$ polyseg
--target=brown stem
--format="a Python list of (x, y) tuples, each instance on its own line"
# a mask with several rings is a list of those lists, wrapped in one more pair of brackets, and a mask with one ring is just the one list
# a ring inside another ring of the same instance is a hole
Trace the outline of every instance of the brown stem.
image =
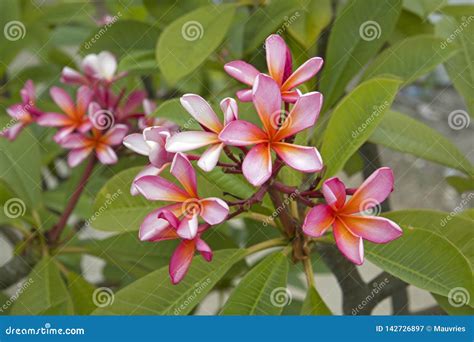
[(50, 244), (55, 244), (59, 238), (66, 225), (69, 218), (78, 202), (83, 191), (92, 173), (96, 160), (95, 154), (91, 154), (88, 160), (88, 162), (81, 178), (75, 190), (70, 198), (64, 211), (56, 225), (48, 232), (48, 240)]

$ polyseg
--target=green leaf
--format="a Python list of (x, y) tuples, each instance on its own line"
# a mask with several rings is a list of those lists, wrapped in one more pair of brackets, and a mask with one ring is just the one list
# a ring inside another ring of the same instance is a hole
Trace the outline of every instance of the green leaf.
[(202, 7), (183, 16), (176, 20), (165, 28), (158, 42), (156, 49), (156, 57), (160, 68), (165, 78), (169, 83), (174, 84), (185, 76), (188, 75), (207, 59), (210, 54), (221, 44), (230, 26), (235, 12), (236, 6), (232, 4), (226, 5)]
[(330, 108), (344, 92), (348, 83), (379, 50), (390, 35), (394, 28), (401, 10), (401, 0), (392, 0), (388, 1), (372, 0), (356, 0), (347, 2), (346, 6), (340, 10), (333, 27), (329, 39), (325, 64), (322, 73), (320, 86), (321, 92), (325, 95), (324, 108)]
[(167, 267), (158, 270), (134, 282), (116, 293), (113, 304), (107, 307), (96, 309), (93, 314), (99, 315), (186, 315), (194, 309), (233, 265), (242, 259), (244, 255), (244, 250), (228, 249), (215, 252), (212, 262), (207, 262), (200, 256), (196, 256), (186, 277), (177, 285), (173, 285), (170, 281)]
[[(452, 304), (449, 298), (441, 295), (433, 294), (432, 295), (438, 303), (443, 310), (450, 315), (463, 316), (472, 316), (474, 313), (474, 308), (467, 305), (462, 305), (464, 299), (467, 298), (465, 294), (462, 289), (458, 289), (453, 291), (458, 291), (458, 294), (462, 297), (458, 298), (462, 301), (460, 302), (453, 301), (454, 297), (451, 298)], [(469, 296), (469, 291), (468, 294)]]
[(412, 82), (431, 71), (438, 65), (447, 60), (459, 51), (455, 46), (450, 45), (444, 48), (442, 46), (443, 40), (434, 36), (428, 35), (419, 35), (402, 40), (395, 45), (383, 51), (367, 69), (362, 79), (367, 79), (383, 75), (391, 75), (404, 80), (403, 86)]
[(330, 22), (332, 17), (332, 9), (330, 0), (305, 0), (303, 9), (300, 11), (296, 11), (294, 15), (295, 19), (293, 21), (289, 21), (287, 28), (290, 33), (304, 48), (308, 49), (316, 42), (322, 31)]
[(473, 191), (474, 189), (474, 179), (472, 178), (466, 178), (458, 176), (450, 176), (445, 179), (447, 183), (451, 186), (460, 194), (461, 194), (468, 191)]
[(3, 293), (1, 291), (0, 293), (0, 316), (4, 316), (9, 315), (10, 309), (11, 309), (10, 300), (11, 302), (11, 297), (9, 297)]
[(301, 315), (332, 315), (332, 313), (324, 301), (321, 297), (318, 292), (314, 287), (310, 287), (305, 298), (301, 312)]
[(153, 15), (157, 20), (157, 25), (169, 24), (175, 19), (201, 6), (208, 4), (208, 0), (192, 0), (180, 1), (179, 3), (175, 0), (162, 0), (158, 1), (154, 0), (143, 0), (143, 4), (152, 16)]
[(102, 27), (98, 27), (81, 45), (81, 54), (98, 53), (105, 50), (113, 53), (117, 56), (125, 56), (134, 51), (144, 51), (153, 50), (159, 34), (158, 28), (153, 25), (144, 22), (133, 20), (120, 19), (117, 15), (118, 20), (110, 25), (106, 25)]
[(437, 233), (419, 228), (402, 225), (404, 232), (402, 237), (389, 243), (376, 245), (365, 241), (365, 248), (367, 259), (384, 270), (409, 283), (422, 289), (442, 295), (447, 297), (452, 288), (458, 287), (472, 288), (472, 272), (467, 260), (456, 246)]
[(282, 24), (286, 17), (292, 17), (302, 7), (297, 0), (288, 0), (284, 1), (275, 1), (267, 2), (265, 7), (256, 8), (245, 25), (244, 42), (245, 46), (244, 49), (245, 53), (250, 53), (263, 46), (264, 41), (271, 33), (283, 33), (277, 31), (279, 30), (283, 31), (287, 29)]
[(148, 50), (146, 51), (139, 51), (130, 53), (125, 56), (120, 61), (118, 68), (119, 71), (124, 71), (129, 73), (140, 74), (148, 74), (157, 71), (158, 67), (156, 62), (154, 50)]
[(130, 187), (134, 178), (142, 168), (136, 167), (121, 172), (110, 179), (102, 188), (99, 192), (95, 200), (93, 207), (94, 215), (89, 219), (89, 223), (96, 229), (110, 231), (131, 231), (138, 230), (141, 223), (146, 215), (159, 206), (159, 202), (148, 201), (141, 196), (132, 196), (130, 193)]
[(196, 167), (197, 174), (199, 179), (205, 180), (204, 184), (200, 184), (199, 188), (201, 197), (202, 196), (212, 195), (210, 194), (222, 196), (223, 193), (230, 193), (244, 199), (250, 197), (254, 193), (254, 189), (241, 175), (229, 174), (224, 173), (221, 168), (215, 168), (209, 172), (205, 172), (200, 167)]
[(22, 287), (22, 293), (15, 302), (11, 311), (11, 315), (59, 315), (72, 314), (73, 310), (72, 303), (67, 289), (53, 258), (45, 257), (33, 268), (25, 283)]
[(425, 18), (430, 14), (443, 6), (448, 0), (403, 0), (403, 7), (409, 10), (423, 18)]
[(448, 240), (459, 249), (464, 256), (468, 259), (474, 270), (474, 241), (472, 237), (474, 222), (473, 220), (457, 215), (462, 213), (462, 208), (468, 204), (468, 200), (466, 197), (452, 213), (430, 210), (407, 210), (395, 211), (384, 213), (384, 216), (404, 226), (408, 226), (414, 228), (419, 228), (434, 232), (442, 236)]
[(321, 151), (324, 164), (326, 165), (326, 171), (324, 175), (326, 179), (336, 174), (359, 148), (370, 136), (382, 119), (385, 113), (390, 107), (398, 88), (400, 82), (396, 80), (384, 78), (377, 78), (365, 82), (360, 85), (344, 98), (334, 110), (331, 116), (323, 137), (323, 142)]
[(467, 174), (474, 174), (474, 168), (454, 144), (441, 134), (423, 123), (408, 116), (394, 111), (388, 111), (374, 131), (369, 139), (371, 142), (382, 145), (401, 152), (409, 153), (421, 158), (425, 159), (453, 168), (457, 169)]
[(277, 315), (281, 314), (283, 307), (291, 301), (291, 294), (286, 287), (289, 265), (287, 256), (281, 252), (277, 252), (268, 256), (249, 272), (246, 275), (241, 281), (228, 299), (220, 314), (223, 315)]
[(93, 301), (93, 296), (95, 288), (89, 283), (80, 275), (73, 272), (69, 272), (67, 277), (68, 283), (68, 287), (74, 308), (74, 314), (79, 315), (87, 315), (91, 313), (96, 307)]
[(169, 120), (175, 123), (185, 130), (199, 130), (201, 129), (198, 122), (187, 112), (185, 110), (181, 104), (179, 98), (174, 98), (176, 99), (171, 99), (164, 102), (159, 105), (152, 115), (154, 117), (165, 119)]
[(12, 142), (5, 139), (0, 139), (0, 178), (4, 180), (15, 192), (24, 203), (29, 210), (37, 208), (40, 203), (41, 191), (42, 187), (40, 170), (41, 166), (41, 156), (37, 140), (29, 129), (25, 129), (16, 140)]
[(430, 22), (423, 19), (411, 12), (406, 10), (402, 10), (400, 16), (393, 33), (390, 39), (390, 43), (392, 44), (406, 38), (422, 34), (434, 34), (434, 26)]

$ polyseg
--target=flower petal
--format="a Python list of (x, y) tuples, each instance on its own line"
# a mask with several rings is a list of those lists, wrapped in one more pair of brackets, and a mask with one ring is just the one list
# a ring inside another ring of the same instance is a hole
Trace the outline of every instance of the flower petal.
[(364, 260), (363, 238), (356, 236), (351, 233), (340, 219), (336, 218), (333, 224), (333, 231), (337, 246), (340, 251), (352, 262), (358, 265), (362, 264)]
[(159, 176), (144, 176), (134, 182), (136, 186), (139, 191), (146, 199), (156, 201), (158, 200), (161, 201), (184, 202), (189, 197), (188, 194), (173, 183)]
[(183, 240), (178, 246), (174, 252), (171, 258), (169, 268), (169, 273), (173, 284), (177, 284), (183, 279), (187, 272), (191, 264), (194, 255), (195, 249), (195, 240)]
[(150, 152), (150, 147), (146, 142), (142, 134), (136, 133), (134, 133), (127, 136), (123, 139), (123, 143), (126, 147), (135, 152), (142, 155), (148, 156)]
[(302, 95), (300, 91), (296, 90), (294, 91), (283, 91), (281, 92), (282, 98), (283, 101), (289, 103), (295, 103), (299, 98)]
[(63, 148), (70, 149), (75, 149), (79, 148), (88, 147), (89, 144), (88, 139), (86, 139), (83, 135), (75, 133), (69, 135), (62, 140), (61, 141), (61, 145)]
[(177, 153), (173, 159), (170, 171), (173, 176), (177, 178), (177, 179), (187, 192), (190, 196), (188, 197), (197, 198), (197, 184), (196, 175), (195, 171), (190, 162), (183, 154)]
[(139, 190), (137, 188), (135, 184), (135, 181), (145, 176), (156, 176), (160, 174), (163, 170), (166, 167), (158, 168), (150, 164), (140, 171), (135, 177), (132, 183), (130, 190), (131, 196), (135, 196), (139, 194)]
[(333, 177), (325, 181), (322, 186), (322, 192), (327, 204), (331, 206), (336, 211), (340, 209), (344, 206), (346, 199), (346, 188), (343, 182), (337, 177)]
[(218, 198), (211, 197), (209, 198), (205, 198), (200, 201), (202, 209), (200, 215), (205, 221), (211, 225), (215, 225), (220, 223), (224, 221), (227, 216), (229, 212), (229, 208), (227, 204), (222, 200)]
[(194, 239), (196, 237), (198, 230), (198, 213), (191, 215), (185, 215), (178, 227), (177, 232), (180, 238), (190, 240)]
[(75, 128), (74, 126), (65, 126), (65, 127), (57, 131), (53, 138), (56, 143), (61, 144), (65, 138), (74, 132)]
[(74, 149), (69, 152), (68, 157), (68, 164), (71, 168), (76, 166), (80, 164), (84, 159), (88, 157), (93, 150), (93, 148), (91, 147), (86, 147), (84, 148)]
[(271, 146), (272, 148), (278, 155), (287, 165), (297, 170), (304, 172), (314, 172), (319, 171), (323, 168), (323, 163), (320, 155), (318, 151), (315, 147), (309, 147), (286, 143), (272, 143)]
[(199, 238), (197, 238), (196, 241), (196, 250), (198, 250), (204, 259), (209, 262), (212, 261), (213, 255), (213, 253), (209, 245), (203, 240)]
[(107, 51), (102, 51), (102, 52), (98, 54), (97, 59), (98, 57), (99, 76), (104, 79), (108, 81), (112, 80), (114, 75), (117, 68), (117, 62), (114, 56), (114, 55)]
[(122, 108), (123, 112), (126, 116), (133, 113), (137, 108), (139, 106), (143, 103), (146, 98), (146, 93), (143, 91), (133, 91), (128, 97), (126, 102)]
[(202, 125), (215, 133), (219, 133), (223, 127), (222, 124), (211, 107), (203, 98), (198, 95), (192, 94), (185, 94), (179, 99), (182, 105), (191, 116), (192, 116)]
[(253, 98), (253, 93), (252, 89), (244, 89), (243, 90), (239, 90), (236, 94), (238, 99), (243, 102), (251, 102)]
[(5, 136), (8, 140), (12, 141), (16, 139), (16, 138), (21, 132), (25, 126), (22, 122), (20, 122), (13, 124), (13, 125), (5, 130), (1, 131), (0, 134), (1, 135)]
[(208, 172), (212, 171), (217, 164), (221, 153), (223, 149), (224, 145), (225, 144), (219, 143), (221, 144), (215, 144), (210, 146), (201, 156), (197, 163), (200, 168), (205, 171)]
[(280, 90), (276, 82), (268, 76), (263, 74), (259, 74), (256, 79), (253, 88), (253, 103), (264, 126), (266, 131), (271, 135), (273, 135), (278, 127), (279, 119), (282, 112), (281, 109), (281, 95)]
[(71, 123), (71, 121), (69, 117), (65, 115), (56, 113), (45, 113), (37, 119), (37, 123), (42, 126), (53, 127), (59, 127), (64, 126), (70, 123)]
[(290, 90), (307, 81), (310, 79), (319, 71), (323, 64), (323, 59), (319, 57), (313, 57), (304, 63), (288, 77), (282, 86), (282, 90)]
[(75, 113), (75, 109), (74, 104), (71, 98), (68, 93), (64, 90), (60, 88), (56, 87), (52, 87), (50, 90), (50, 94), (53, 100), (64, 113), (71, 117), (74, 117)]
[(184, 152), (192, 150), (206, 146), (212, 144), (219, 142), (217, 134), (211, 132), (191, 131), (186, 132), (181, 132), (174, 135), (169, 138), (166, 143), (166, 150), (170, 152)]
[(275, 136), (275, 140), (279, 141), (311, 127), (313, 127), (319, 115), (323, 100), (322, 94), (318, 92), (312, 92), (301, 96), (297, 101), (295, 105), (279, 129)]
[(231, 122), (231, 121), (238, 120), (238, 109), (237, 102), (232, 98), (228, 97), (223, 99), (220, 103), (220, 105), (221, 109), (224, 114), (224, 120), (225, 124), (227, 124)]
[(330, 206), (323, 204), (314, 207), (309, 211), (305, 218), (302, 228), (304, 233), (312, 237), (318, 237), (322, 236), (331, 225), (334, 220), (334, 213)]
[(96, 155), (100, 162), (105, 165), (114, 164), (118, 161), (118, 158), (115, 152), (110, 146), (105, 145), (101, 145), (96, 148)]
[(172, 226), (169, 221), (164, 218), (160, 218), (158, 214), (163, 213), (163, 209), (160, 208), (153, 211), (146, 216), (140, 227), (139, 232), (139, 239), (142, 241), (151, 241), (153, 242), (180, 238)]
[(245, 84), (252, 86), (255, 79), (259, 72), (255, 67), (241, 60), (236, 60), (238, 61), (233, 61), (225, 64), (224, 69), (230, 76), (236, 79)]
[(156, 107), (156, 103), (149, 99), (145, 98), (143, 101), (142, 105), (143, 105), (144, 112), (147, 116), (152, 114), (155, 111)]
[(354, 235), (359, 236), (366, 240), (376, 243), (386, 243), (400, 237), (403, 233), (402, 229), (397, 224), (390, 220), (382, 217), (370, 216), (340, 215), (340, 220), (343, 220), (346, 226)]
[(61, 82), (68, 84), (87, 84), (88, 82), (86, 78), (81, 74), (77, 71), (69, 67), (64, 67), (62, 70), (61, 75), (61, 79), (60, 77)]
[(344, 214), (356, 213), (368, 210), (383, 202), (393, 190), (394, 178), (392, 170), (386, 166), (378, 169), (373, 173), (363, 182), (343, 209)]
[(268, 137), (266, 133), (261, 130), (260, 128), (249, 122), (242, 120), (237, 120), (231, 122), (227, 125), (225, 127), (219, 135), (219, 139), (223, 142), (228, 145), (237, 146), (244, 146), (256, 144), (268, 141)]
[(270, 148), (269, 144), (263, 143), (255, 146), (249, 151), (244, 160), (242, 165), (243, 173), (245, 177), (251, 184), (255, 186), (259, 186), (266, 182), (270, 178), (272, 171), (272, 164)]
[(27, 80), (24, 85), (20, 92), (22, 99), (23, 104), (31, 106), (34, 104), (35, 100), (35, 88), (34, 84), (32, 80)]
[(114, 126), (102, 137), (105, 139), (106, 144), (111, 145), (109, 146), (114, 146), (122, 144), (123, 140), (126, 135), (128, 131), (128, 126), (123, 124), (118, 124)]
[(93, 96), (93, 92), (90, 88), (85, 86), (82, 86), (78, 89), (76, 97), (77, 104), (75, 114), (76, 114), (78, 118), (80, 118), (85, 115)]
[(276, 34), (272, 34), (266, 39), (265, 43), (266, 55), (266, 59), (269, 73), (279, 86), (281, 86), (284, 80), (285, 69), (287, 61), (287, 56), (288, 50), (287, 46), (282, 37)]

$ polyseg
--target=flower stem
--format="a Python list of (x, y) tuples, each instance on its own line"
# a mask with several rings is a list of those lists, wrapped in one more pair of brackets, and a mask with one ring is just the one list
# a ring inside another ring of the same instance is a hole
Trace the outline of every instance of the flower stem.
[(91, 175), (96, 162), (96, 158), (93, 153), (89, 158), (85, 169), (81, 178), (78, 183), (77, 187), (70, 198), (64, 211), (56, 225), (48, 232), (48, 240), (50, 244), (55, 244), (59, 238), (66, 225), (69, 218), (77, 204), (84, 189)]
[(277, 238), (269, 240), (268, 240), (258, 244), (252, 246), (248, 248), (247, 249), (245, 255), (247, 256), (266, 249), (279, 246), (284, 246), (288, 244), (288, 240), (285, 238)]
[(308, 288), (315, 287), (314, 276), (311, 260), (310, 258), (307, 258), (303, 259), (303, 264), (306, 277), (308, 286)]

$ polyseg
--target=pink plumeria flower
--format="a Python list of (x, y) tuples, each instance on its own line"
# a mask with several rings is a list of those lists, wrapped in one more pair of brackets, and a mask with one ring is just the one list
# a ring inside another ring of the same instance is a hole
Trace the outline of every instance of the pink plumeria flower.
[(22, 103), (15, 104), (7, 108), (7, 112), (12, 118), (12, 124), (7, 126), (9, 127), (3, 131), (1, 135), (5, 137), (10, 140), (15, 140), (16, 138), (23, 129), (24, 128), (33, 122), (37, 120), (43, 113), (35, 107), (36, 100), (35, 93), (35, 88), (33, 82), (29, 79), (25, 84), (20, 93), (22, 99)]
[[(318, 57), (314, 57), (310, 59), (303, 64), (296, 70), (292, 73), (292, 59), (291, 54), (285, 42), (279, 35), (273, 34), (268, 37), (265, 42), (266, 58), (269, 74), (277, 83), (280, 89), (282, 98), (284, 102), (294, 103), (300, 95), (299, 91), (295, 89), (296, 87), (312, 78), (320, 69), (323, 64), (322, 58)], [(252, 87), (256, 78), (260, 73), (255, 67), (243, 61), (240, 60), (227, 63), (224, 68), (227, 73), (241, 82), (246, 84)], [(248, 102), (252, 101), (252, 89), (245, 89), (237, 92), (237, 96), (241, 101)]]
[(146, 166), (143, 170), (139, 172), (132, 183), (130, 191), (132, 195), (136, 195), (139, 193), (135, 183), (135, 181), (144, 176), (159, 175), (173, 159), (175, 154), (168, 152), (165, 148), (166, 141), (170, 137), (172, 133), (168, 128), (159, 126), (144, 128), (143, 133), (134, 133), (129, 135), (124, 138), (123, 143), (126, 147), (139, 154), (149, 157), (150, 165)]
[[(157, 210), (167, 209), (180, 216), (184, 216), (177, 230), (177, 234), (182, 238), (187, 239), (194, 239), (198, 232), (198, 218), (200, 217), (206, 222), (211, 225), (215, 225), (224, 221), (227, 216), (229, 211), (229, 206), (223, 200), (214, 197), (206, 198), (200, 198), (197, 191), (196, 177), (196, 173), (188, 159), (182, 153), (177, 153), (174, 158), (171, 167), (170, 172), (180, 183), (184, 189), (181, 188), (161, 176), (144, 176), (135, 181), (135, 184), (140, 193), (149, 200), (174, 202), (174, 204)], [(147, 224), (155, 224), (154, 219), (159, 211), (155, 211), (148, 215), (142, 225), (142, 229), (147, 230)]]
[(242, 170), (244, 175), (249, 182), (255, 186), (263, 185), (272, 175), (272, 163), (271, 150), (275, 151), (278, 156), (290, 167), (303, 172), (316, 172), (321, 170), (323, 166), (321, 156), (315, 147), (302, 146), (285, 142), (286, 138), (293, 136), (297, 133), (314, 125), (318, 117), (323, 99), (319, 92), (308, 93), (300, 97), (284, 121), (280, 124), (281, 112), (281, 96), (279, 88), (276, 82), (268, 76), (261, 74), (255, 80), (253, 91), (253, 101), (263, 125), (263, 130), (249, 122), (241, 120), (234, 121), (228, 124), (219, 135), (219, 139), (227, 145), (242, 146), (255, 145), (248, 153), (243, 161)]
[(70, 167), (74, 167), (78, 165), (94, 151), (99, 161), (104, 164), (113, 164), (119, 161), (113, 147), (121, 144), (128, 130), (128, 126), (121, 124), (117, 124), (110, 129), (104, 134), (99, 130), (95, 128), (91, 129), (92, 135), (87, 135), (79, 133), (73, 133), (64, 138), (60, 143), (61, 146), (67, 149), (71, 149), (68, 156), (68, 163)]
[[(143, 117), (143, 113), (138, 110), (142, 103), (146, 97), (146, 93), (142, 91), (133, 91), (128, 95), (127, 99), (123, 105), (116, 105), (116, 117), (118, 122), (124, 122), (129, 119), (135, 119)], [(120, 102), (120, 98), (117, 98), (114, 96), (116, 103)]]
[(222, 100), (220, 104), (224, 115), (224, 126), (219, 120), (217, 116), (211, 107), (200, 95), (186, 94), (180, 98), (181, 103), (191, 116), (198, 121), (205, 131), (190, 131), (178, 133), (169, 139), (166, 145), (166, 149), (171, 152), (185, 152), (206, 146), (210, 146), (202, 155), (198, 161), (198, 166), (205, 171), (209, 172), (215, 167), (218, 162), (221, 153), (224, 147), (224, 143), (219, 138), (219, 134), (228, 123), (238, 119), (238, 112), (237, 105), (234, 99), (228, 98)]
[(51, 88), (50, 93), (51, 96), (54, 101), (63, 112), (64, 114), (47, 112), (38, 119), (38, 125), (52, 127), (61, 127), (61, 129), (55, 134), (54, 139), (58, 143), (68, 135), (77, 130), (79, 133), (84, 133), (91, 129), (92, 125), (86, 113), (93, 96), (93, 92), (86, 86), (81, 86), (77, 92), (76, 99), (77, 103), (75, 104), (67, 92), (61, 88), (55, 87)]
[(154, 113), (156, 109), (156, 105), (153, 101), (148, 99), (144, 99), (142, 103), (145, 115), (139, 119), (138, 123), (138, 127), (143, 130), (144, 129), (151, 126), (160, 126), (168, 128), (171, 131), (176, 131), (180, 128), (176, 124), (168, 120), (161, 118), (153, 117), (153, 113)]
[(206, 225), (200, 225), (197, 233), (193, 239), (182, 239), (178, 232), (181, 222), (173, 213), (167, 210), (163, 210), (155, 216), (154, 224), (142, 226), (139, 232), (139, 237), (141, 241), (146, 241), (157, 242), (166, 240), (181, 239), (181, 241), (172, 255), (169, 266), (169, 273), (173, 284), (178, 284), (184, 277), (189, 269), (193, 258), (196, 251), (198, 251), (206, 261), (211, 262), (213, 255), (212, 250), (206, 242), (201, 239), (201, 234), (210, 226)]
[(126, 75), (126, 73), (121, 73), (116, 76), (117, 65), (117, 61), (113, 54), (107, 51), (104, 51), (98, 54), (88, 54), (83, 60), (81, 64), (81, 68), (84, 74), (81, 73), (69, 67), (62, 68), (61, 81), (67, 84), (79, 84), (90, 85), (100, 81), (104, 82), (108, 84)]
[(349, 260), (358, 265), (363, 264), (364, 257), (363, 239), (376, 243), (386, 243), (398, 238), (402, 235), (402, 230), (396, 223), (383, 217), (371, 216), (363, 214), (383, 202), (393, 190), (394, 179), (392, 169), (382, 166), (363, 182), (350, 199), (346, 203), (346, 188), (344, 184), (339, 178), (335, 177), (326, 180), (321, 188), (327, 204), (317, 205), (310, 210), (305, 219), (303, 226), (304, 233), (313, 237), (320, 237), (332, 226), (334, 235), (338, 248)]

